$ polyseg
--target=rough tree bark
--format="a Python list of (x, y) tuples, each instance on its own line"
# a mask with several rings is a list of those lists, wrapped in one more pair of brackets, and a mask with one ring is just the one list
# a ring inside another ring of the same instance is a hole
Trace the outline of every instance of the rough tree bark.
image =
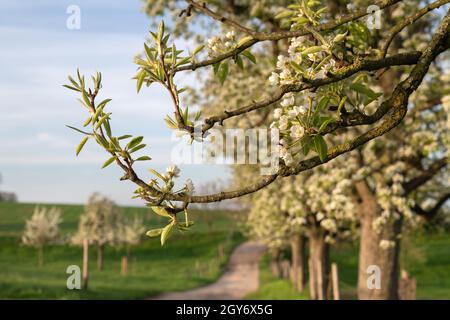
[(315, 228), (310, 231), (308, 236), (310, 252), (310, 257), (312, 265), (313, 277), (310, 276), (311, 285), (314, 286), (317, 297), (317, 299), (322, 300), (327, 299), (327, 293), (329, 278), (329, 245), (325, 241), (325, 236), (324, 231), (319, 228)]
[(292, 263), (291, 268), (292, 266), (292, 277), (293, 283), (295, 287), (299, 292), (303, 292), (306, 278), (306, 255), (305, 248), (306, 242), (304, 236), (297, 234), (292, 236), (290, 240), (291, 247)]
[[(361, 229), (361, 235), (359, 257), (358, 286), (358, 298), (362, 300), (398, 300), (399, 255), (400, 245), (400, 240), (398, 236), (401, 232), (402, 222), (402, 218), (384, 225), (378, 234), (373, 227), (373, 221), (381, 214), (381, 210), (377, 203), (375, 195), (373, 195), (366, 182), (362, 181), (357, 183), (356, 187), (363, 201), (362, 210), (360, 213)], [(380, 277), (380, 288), (378, 289), (368, 286), (367, 281), (372, 274), (367, 272), (370, 265), (378, 266), (381, 272)], [(380, 247), (380, 240), (394, 241), (395, 247), (384, 249)]]

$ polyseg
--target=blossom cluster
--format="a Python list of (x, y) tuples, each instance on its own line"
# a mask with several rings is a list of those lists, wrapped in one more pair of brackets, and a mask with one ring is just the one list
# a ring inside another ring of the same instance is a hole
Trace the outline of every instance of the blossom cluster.
[(288, 55), (279, 55), (277, 60), (276, 69), (269, 78), (270, 84), (276, 86), (284, 85), (301, 82), (303, 78), (310, 79), (317, 79), (326, 77), (328, 73), (333, 71), (336, 67), (336, 62), (331, 53), (331, 43), (325, 43), (320, 46), (316, 46), (310, 41), (306, 40), (302, 37), (297, 37), (290, 40), (290, 45), (288, 49)]
[(280, 107), (274, 110), (274, 120), (269, 128), (276, 128), (280, 130), (279, 152), (280, 158), (282, 158), (286, 165), (290, 166), (294, 164), (294, 159), (292, 145), (297, 141), (303, 138), (306, 132), (305, 127), (308, 108), (300, 104), (297, 105), (295, 97), (293, 93), (287, 93), (280, 103)]
[(236, 44), (236, 34), (234, 31), (230, 31), (226, 33), (224, 37), (214, 37), (208, 40), (207, 45), (208, 50), (208, 54), (210, 57), (214, 57), (222, 54), (231, 50)]
[(326, 242), (332, 244), (339, 240), (349, 239), (354, 235), (351, 227), (356, 220), (355, 208), (351, 198), (351, 173), (355, 168), (355, 163), (348, 159), (345, 166), (339, 158), (337, 160), (312, 170), (312, 174), (306, 177), (301, 175), (287, 179), (281, 183), (275, 183), (254, 196), (250, 213), (247, 222), (247, 227), (250, 235), (266, 243), (271, 247), (279, 247), (287, 244), (290, 234), (308, 234), (309, 230), (317, 227), (321, 228)]

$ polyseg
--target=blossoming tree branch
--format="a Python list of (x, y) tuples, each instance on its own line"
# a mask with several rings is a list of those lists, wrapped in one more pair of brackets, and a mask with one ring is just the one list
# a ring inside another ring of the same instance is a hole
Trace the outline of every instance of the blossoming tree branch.
[[(174, 191), (175, 181), (179, 174), (177, 167), (170, 167), (165, 174), (150, 169), (154, 177), (147, 182), (135, 171), (134, 163), (141, 161), (152, 161), (149, 155), (136, 156), (137, 152), (145, 148), (144, 137), (116, 134), (113, 130), (108, 105), (111, 99), (98, 100), (102, 85), (102, 78), (100, 72), (92, 77), (93, 84), (90, 88), (78, 70), (76, 77), (70, 77), (66, 87), (79, 93), (81, 105), (87, 110), (88, 115), (82, 129), (69, 127), (84, 135), (76, 150), (77, 156), (89, 140), (94, 141), (110, 155), (102, 167), (116, 164), (125, 172), (121, 180), (128, 180), (138, 185), (134, 195), (145, 201), (156, 213), (169, 219), (166, 227), (149, 231), (149, 236), (160, 236), (163, 244), (174, 228), (187, 231), (193, 223), (188, 216), (188, 204), (215, 202), (244, 196), (264, 188), (284, 177), (293, 176), (321, 165), (360, 147), (399, 126), (407, 113), (410, 96), (415, 93), (438, 56), (450, 47), (450, 11), (445, 15), (434, 28), (430, 39), (418, 50), (407, 49), (400, 52), (391, 48), (399, 34), (409, 26), (420, 22), (428, 13), (450, 2), (441, 0), (426, 4), (395, 24), (380, 41), (371, 41), (373, 31), (368, 29), (366, 20), (371, 17), (366, 5), (346, 11), (337, 17), (326, 12), (335, 10), (323, 4), (327, 1), (300, 0), (286, 7), (277, 6), (279, 12), (270, 17), (271, 21), (278, 21), (276, 30), (256, 26), (250, 21), (237, 20), (225, 13), (214, 10), (204, 3), (188, 0), (179, 12), (179, 19), (200, 17), (214, 20), (228, 31), (200, 45), (190, 53), (179, 50), (163, 22), (150, 35), (150, 41), (144, 44), (144, 54), (135, 60), (139, 70), (135, 77), (138, 92), (145, 86), (158, 84), (170, 94), (174, 112), (164, 119), (169, 128), (199, 143), (206, 139), (210, 130), (226, 123), (268, 109), (266, 116), (273, 120), (270, 127), (280, 131), (279, 170), (271, 175), (254, 177), (253, 182), (230, 191), (201, 195), (195, 195), (192, 182), (188, 181), (182, 189)], [(250, 70), (259, 64), (262, 44), (280, 42), (285, 44), (276, 48), (278, 55), (276, 63), (266, 79), (267, 97), (249, 97), (247, 102), (226, 106), (205, 118), (200, 111), (192, 115), (181, 96), (186, 89), (177, 86), (176, 75), (182, 72), (197, 72), (210, 66), (217, 82), (222, 85), (239, 74), (233, 74), (234, 67)], [(388, 92), (377, 92), (371, 88), (384, 74), (397, 67), (402, 69), (401, 80)], [(402, 2), (401, 0), (383, 0), (375, 4), (383, 12)], [(184, 211), (184, 220), (176, 215)], [(350, 129), (354, 134), (348, 135)]]

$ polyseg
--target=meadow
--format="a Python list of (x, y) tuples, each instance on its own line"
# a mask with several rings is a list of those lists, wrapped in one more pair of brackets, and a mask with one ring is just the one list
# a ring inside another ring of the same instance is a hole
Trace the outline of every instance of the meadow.
[[(0, 299), (140, 299), (152, 296), (162, 292), (184, 290), (208, 284), (219, 277), (229, 254), (236, 245), (242, 241), (241, 235), (237, 232), (230, 212), (212, 212), (193, 211), (191, 215), (196, 224), (191, 231), (183, 233), (176, 232), (162, 248), (158, 238), (145, 238), (141, 244), (132, 249), (127, 275), (120, 275), (120, 261), (125, 249), (107, 247), (105, 251), (105, 269), (99, 272), (96, 267), (96, 251), (93, 246), (90, 251), (90, 273), (88, 290), (67, 290), (66, 285), (67, 276), (66, 269), (69, 265), (82, 265), (82, 251), (80, 247), (66, 245), (46, 247), (44, 254), (45, 264), (38, 268), (36, 250), (22, 245), (20, 240), (25, 222), (31, 215), (35, 204), (0, 203)], [(83, 206), (75, 205), (44, 205), (49, 207), (56, 206), (62, 210), (63, 222), (60, 227), (63, 235), (68, 236), (77, 229), (79, 216), (83, 211)], [(142, 215), (148, 229), (162, 225), (165, 223), (145, 208), (123, 207), (123, 213), (128, 216)], [(219, 254), (219, 247), (225, 248), (223, 258)]]
[[(120, 261), (125, 249), (108, 247), (105, 252), (105, 270), (98, 271), (96, 265), (96, 251), (93, 246), (90, 251), (90, 277), (88, 290), (67, 290), (66, 285), (67, 276), (66, 269), (69, 265), (82, 265), (82, 249), (73, 245), (52, 246), (45, 249), (45, 264), (38, 268), (36, 250), (22, 245), (20, 240), (25, 222), (32, 214), (35, 204), (0, 203), (0, 299), (140, 299), (153, 296), (163, 292), (185, 290), (205, 285), (214, 281), (219, 277), (233, 248), (244, 240), (235, 223), (236, 213), (217, 211), (192, 211), (192, 217), (197, 223), (190, 232), (174, 234), (162, 248), (158, 238), (144, 238), (143, 242), (132, 249), (128, 272), (126, 276), (120, 274)], [(404, 238), (401, 259), (402, 267), (417, 279), (417, 299), (450, 299), (450, 238), (448, 233), (434, 233), (418, 232)], [(355, 287), (357, 279), (358, 243), (347, 243), (332, 248), (330, 260), (338, 264), (339, 270), (341, 294), (344, 299), (356, 299)], [(260, 289), (249, 295), (247, 299), (308, 299), (307, 290), (301, 294), (296, 291), (288, 280), (276, 278), (270, 273), (269, 261), (267, 254), (260, 262)], [(49, 207), (54, 206), (61, 208), (64, 220), (61, 226), (61, 232), (67, 237), (77, 229), (79, 216), (83, 211), (83, 205), (44, 205)], [(165, 224), (162, 220), (150, 212), (148, 208), (122, 207), (123, 213), (128, 216), (141, 215), (149, 229)], [(224, 257), (219, 256), (219, 246), (224, 248)]]

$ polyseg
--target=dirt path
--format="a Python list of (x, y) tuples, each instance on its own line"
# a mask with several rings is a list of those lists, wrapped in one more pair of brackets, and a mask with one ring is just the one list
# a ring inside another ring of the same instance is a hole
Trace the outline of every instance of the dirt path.
[(256, 242), (249, 241), (242, 244), (235, 249), (226, 268), (224, 273), (216, 282), (204, 287), (187, 291), (165, 293), (149, 299), (162, 300), (205, 300), (228, 299), (242, 299), (248, 294), (258, 289), (259, 283), (259, 261), (265, 250), (264, 246)]

